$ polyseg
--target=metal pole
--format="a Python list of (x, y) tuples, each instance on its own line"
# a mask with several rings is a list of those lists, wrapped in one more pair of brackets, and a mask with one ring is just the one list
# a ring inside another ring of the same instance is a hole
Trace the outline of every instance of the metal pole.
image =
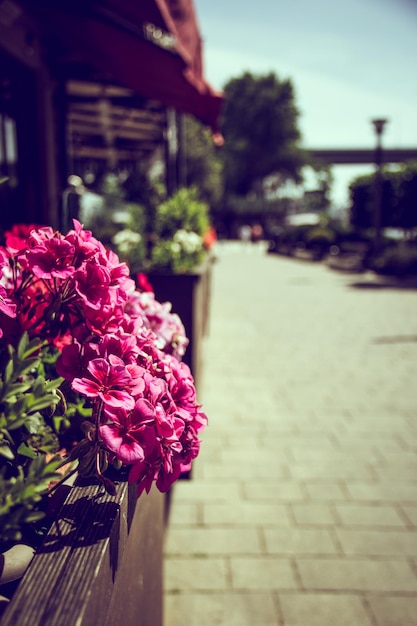
[(383, 119), (372, 120), (375, 130), (377, 139), (375, 154), (375, 164), (376, 168), (375, 175), (374, 204), (374, 217), (375, 235), (374, 244), (375, 252), (380, 251), (381, 241), (382, 219), (382, 142), (381, 140), (383, 131), (387, 120)]

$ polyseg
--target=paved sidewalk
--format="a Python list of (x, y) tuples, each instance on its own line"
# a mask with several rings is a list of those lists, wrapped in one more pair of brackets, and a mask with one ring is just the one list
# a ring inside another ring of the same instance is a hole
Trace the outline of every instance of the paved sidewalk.
[(244, 247), (230, 241), (218, 245), (218, 260), (214, 266), (210, 330), (204, 346), (204, 365), (200, 397), (210, 421), (190, 481), (179, 481), (173, 490), (165, 551), (165, 626), (416, 626), (417, 616), (417, 290), (353, 287), (364, 276), (339, 273), (322, 265), (266, 254), (261, 246)]

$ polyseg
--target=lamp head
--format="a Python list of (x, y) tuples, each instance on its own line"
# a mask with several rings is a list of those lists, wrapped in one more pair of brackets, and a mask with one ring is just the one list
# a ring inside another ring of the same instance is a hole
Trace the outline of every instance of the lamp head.
[(388, 120), (386, 119), (373, 119), (372, 122), (374, 126), (376, 134), (379, 136), (382, 134), (384, 127)]

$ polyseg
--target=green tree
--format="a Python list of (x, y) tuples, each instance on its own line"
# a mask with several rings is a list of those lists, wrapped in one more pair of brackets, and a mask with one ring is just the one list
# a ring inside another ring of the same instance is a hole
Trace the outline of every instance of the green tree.
[(224, 86), (225, 102), (222, 117), (221, 127), (225, 140), (222, 150), (225, 190), (226, 194), (245, 196), (251, 192), (259, 197), (263, 197), (263, 181), (268, 176), (279, 173), (285, 178), (301, 181), (301, 168), (305, 161), (305, 152), (298, 146), (301, 136), (297, 125), (299, 113), (296, 107), (293, 85), (289, 79), (281, 80), (272, 73), (258, 77), (247, 72), (240, 77), (231, 80)]

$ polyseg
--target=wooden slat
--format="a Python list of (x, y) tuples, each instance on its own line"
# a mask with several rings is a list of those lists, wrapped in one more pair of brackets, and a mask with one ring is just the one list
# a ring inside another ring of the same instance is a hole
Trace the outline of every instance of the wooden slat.
[(0, 622), (1, 626), (98, 626), (114, 626), (119, 623), (128, 626), (162, 626), (162, 555), (164, 524), (164, 497), (156, 489), (136, 500), (136, 488), (123, 481), (117, 485), (117, 497), (99, 493), (98, 485), (72, 487), (59, 515), (20, 583)]
[[(112, 113), (115, 117), (119, 116), (122, 117), (126, 116), (126, 111), (129, 111), (129, 115), (133, 117), (134, 119), (143, 120), (156, 123), (163, 124), (165, 119), (165, 115), (163, 111), (159, 110), (155, 110), (141, 109), (121, 106), (112, 104)], [(70, 111), (78, 111), (89, 112), (94, 115), (97, 114), (98, 105), (98, 101), (71, 101), (70, 106)]]
[[(126, 114), (125, 116), (116, 116), (112, 115), (111, 118), (112, 123), (115, 128), (125, 126), (123, 127), (136, 128), (142, 130), (148, 130), (162, 135), (163, 129), (163, 125), (157, 121), (138, 118), (133, 115)], [(67, 118), (70, 121), (76, 121), (84, 123), (95, 124), (93, 123), (99, 124), (100, 121), (97, 114), (83, 112), (76, 109), (70, 109)]]
[(72, 157), (76, 158), (85, 159), (109, 160), (115, 158), (119, 161), (135, 161), (141, 158), (141, 156), (154, 150), (156, 146), (155, 144), (143, 144), (136, 150), (125, 150), (114, 148), (88, 146), (76, 146), (72, 148), (71, 153)]
[[(124, 124), (116, 124), (113, 122), (110, 126), (111, 132), (119, 137), (131, 138), (134, 141), (148, 138), (153, 139), (161, 139), (161, 129), (157, 127), (144, 124), (137, 124), (127, 120)], [(82, 115), (70, 114), (67, 119), (72, 132), (85, 133), (92, 135), (102, 135), (103, 125), (96, 119), (90, 120)]]
[(83, 81), (71, 80), (66, 83), (66, 90), (69, 96), (79, 96), (100, 98), (105, 97), (111, 98), (112, 97), (130, 97), (134, 96), (134, 92), (132, 90), (117, 86), (104, 84), (99, 82)]

